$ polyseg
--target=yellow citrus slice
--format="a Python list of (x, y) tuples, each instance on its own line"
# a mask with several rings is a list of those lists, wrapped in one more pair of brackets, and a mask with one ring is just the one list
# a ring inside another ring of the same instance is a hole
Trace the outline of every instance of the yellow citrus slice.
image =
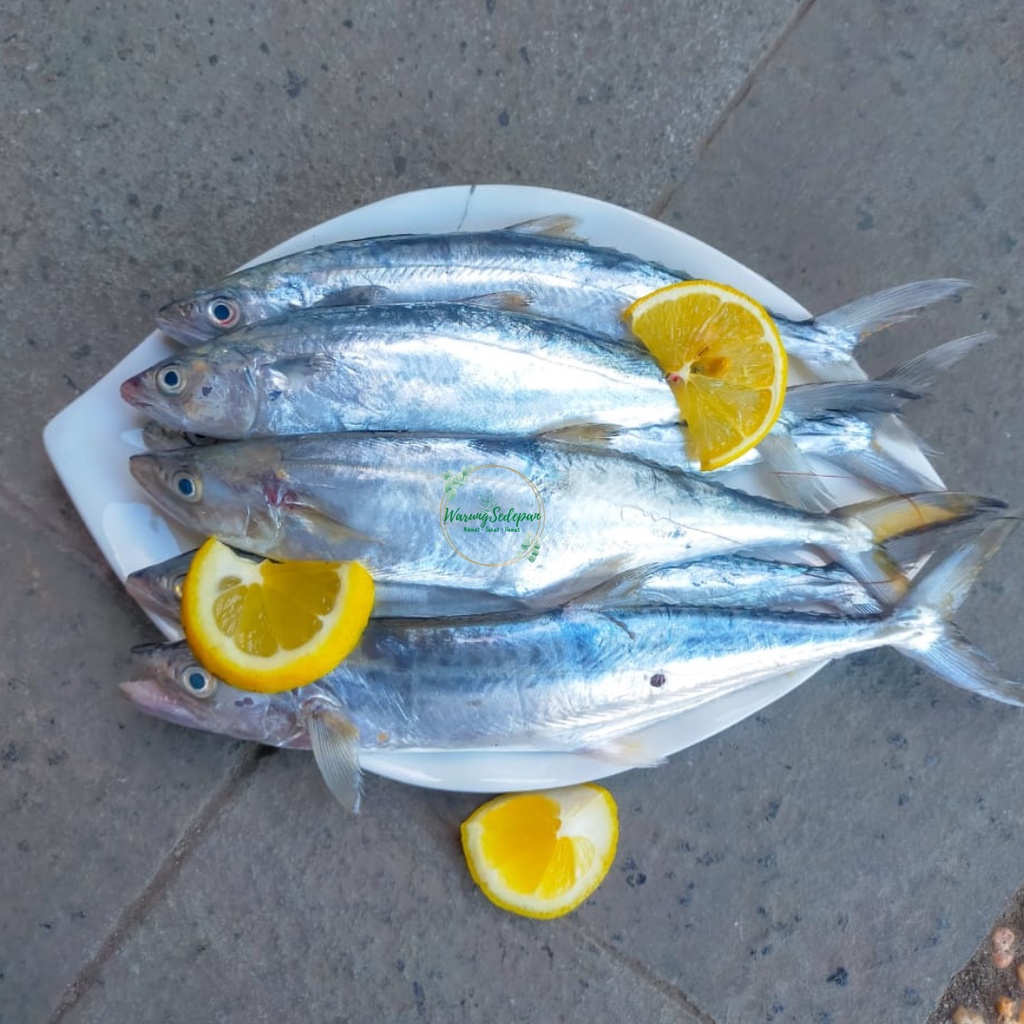
[(617, 808), (611, 794), (604, 788), (590, 783), (570, 787), (498, 797), (483, 805), (461, 825), (462, 846), (473, 879), (491, 901), (503, 909), (532, 918), (549, 919), (569, 913), (591, 895), (606, 876), (616, 852), (618, 836)]
[(233, 686), (263, 693), (277, 692), (308, 684), (334, 669), (359, 641), (373, 607), (374, 587), (370, 574), (358, 563), (313, 561), (255, 562), (239, 556), (213, 536), (206, 541), (194, 557), (183, 585), (181, 615), (186, 638), (201, 665)]
[(787, 356), (774, 320), (760, 304), (732, 287), (709, 281), (691, 281), (667, 286), (635, 301), (623, 314), (627, 324), (652, 353), (665, 373), (687, 426), (688, 453), (706, 470), (720, 469), (756, 445), (772, 427), (783, 407), (787, 374)]

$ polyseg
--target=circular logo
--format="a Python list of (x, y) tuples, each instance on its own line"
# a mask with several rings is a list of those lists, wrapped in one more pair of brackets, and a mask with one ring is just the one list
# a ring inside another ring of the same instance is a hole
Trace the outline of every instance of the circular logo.
[(519, 471), (506, 466), (487, 464), (445, 473), (440, 512), (441, 527), (447, 541), (456, 553), (468, 561), (484, 566), (499, 567), (527, 559), (530, 563), (538, 559), (545, 518), (541, 496), (535, 485)]

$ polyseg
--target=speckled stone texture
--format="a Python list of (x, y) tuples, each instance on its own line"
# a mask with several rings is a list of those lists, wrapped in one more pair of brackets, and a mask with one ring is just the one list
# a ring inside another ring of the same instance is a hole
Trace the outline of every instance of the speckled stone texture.
[[(4, 652), (0, 671), (0, 1022), (330, 1021), (669, 1021), (689, 1024), (946, 1022), (961, 1002), (994, 1021), (999, 994), (1021, 995), (1013, 964), (993, 976), (987, 938), (997, 922), (1022, 930), (1015, 891), (1024, 878), (1021, 713), (960, 693), (891, 652), (858, 657), (831, 668), (776, 705), (662, 766), (611, 780), (623, 821), (620, 848), (609, 879), (575, 915), (545, 925), (497, 911), (471, 885), (458, 845), (458, 824), (480, 801), (369, 779), (364, 815), (349, 820), (333, 804), (308, 754), (274, 754), (141, 718), (120, 700), (114, 683), (131, 676), (130, 645), (157, 637), (106, 568), (44, 457), (43, 424), (149, 333), (155, 308), (309, 225), (402, 190), (470, 181), (539, 184), (588, 194), (660, 216), (760, 270), (817, 312), (899, 281), (964, 275), (978, 284), (964, 299), (867, 341), (863, 361), (876, 371), (957, 335), (993, 328), (1002, 341), (974, 355), (908, 412), (949, 486), (1023, 502), (1021, 382), (1024, 11), (1011, 0), (984, 3), (811, 0), (631, 3), (383, 0), (377, 4), (37, 5), (14, 0), (0, 15), (0, 323), (6, 358), (0, 421)], [(964, 628), (1014, 675), (1024, 675), (1024, 637), (1019, 627), (1024, 544), (1012, 537), (960, 615)]]

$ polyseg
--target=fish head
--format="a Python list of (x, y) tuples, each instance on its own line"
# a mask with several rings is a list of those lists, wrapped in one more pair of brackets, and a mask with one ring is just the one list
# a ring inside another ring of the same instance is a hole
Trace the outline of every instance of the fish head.
[(228, 439), (245, 437), (252, 427), (258, 410), (258, 398), (252, 370), (253, 355), (239, 345), (217, 345), (175, 354), (123, 382), (120, 392), (123, 399), (171, 428), (196, 434)]
[(161, 308), (156, 315), (156, 321), (161, 330), (182, 343), (189, 345), (201, 344), (249, 322), (245, 315), (245, 294), (233, 289), (201, 290), (187, 299), (175, 300)]
[(282, 518), (291, 496), (287, 481), (273, 467), (275, 454), (263, 442), (240, 442), (135, 454), (129, 460), (130, 473), (159, 508), (177, 521), (203, 535), (216, 535), (226, 542), (245, 549), (257, 551), (269, 551), (282, 528)]
[(288, 310), (303, 305), (294, 292), (301, 291), (301, 282), (292, 287), (286, 282), (268, 281), (262, 269), (257, 267), (233, 275), (213, 288), (200, 290), (188, 298), (173, 301), (160, 309), (156, 315), (157, 324), (166, 334), (187, 345), (196, 345), (211, 341), (239, 328), (279, 316)]
[(145, 567), (128, 575), (124, 583), (130, 596), (142, 607), (158, 615), (173, 619), (179, 616), (183, 584), (195, 552), (192, 550), (160, 563)]
[(308, 746), (305, 718), (294, 691), (266, 694), (238, 689), (217, 678), (199, 663), (185, 642), (140, 645), (132, 650), (144, 668), (144, 677), (120, 684), (121, 693), (138, 709), (154, 717), (182, 726), (275, 746)]

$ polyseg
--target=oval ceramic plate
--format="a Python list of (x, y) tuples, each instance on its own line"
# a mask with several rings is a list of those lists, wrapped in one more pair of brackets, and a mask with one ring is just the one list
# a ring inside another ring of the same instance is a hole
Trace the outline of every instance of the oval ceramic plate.
[[(593, 243), (620, 249), (683, 271), (692, 276), (726, 282), (753, 296), (774, 312), (798, 320), (811, 316), (800, 304), (759, 275), (697, 239), (643, 215), (588, 197), (546, 189), (520, 186), (489, 185), (445, 187), (402, 194), (350, 212), (301, 233), (251, 261), (249, 265), (333, 241), (400, 233), (435, 233), (499, 228), (539, 217), (567, 214), (576, 220), (575, 232)], [(142, 417), (119, 398), (120, 382), (174, 351), (174, 344), (155, 331), (104, 377), (48, 424), (43, 435), (47, 453), (92, 536), (122, 582), (131, 572), (196, 546), (202, 540), (165, 520), (149, 503), (128, 472), (128, 457), (142, 449)], [(623, 767), (590, 753), (555, 754), (489, 750), (461, 752), (366, 753), (361, 762), (366, 770), (416, 785), (459, 791), (491, 792), (543, 788), (598, 779), (622, 771)], [(731, 726), (789, 692), (821, 667), (817, 666), (758, 683), (710, 701), (644, 732), (645, 747), (666, 757)], [(169, 638), (180, 638), (176, 624), (153, 620)], [(841, 499), (856, 500), (872, 496), (866, 491), (854, 491)], [(745, 481), (750, 490), (759, 490), (756, 478)]]

